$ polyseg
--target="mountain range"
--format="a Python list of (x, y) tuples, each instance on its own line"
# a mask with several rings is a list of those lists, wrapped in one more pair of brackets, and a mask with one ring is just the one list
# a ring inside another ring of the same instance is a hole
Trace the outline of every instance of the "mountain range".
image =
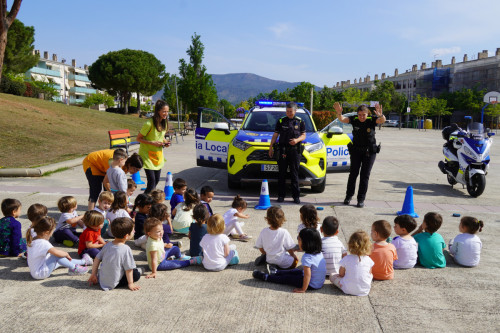
[[(269, 93), (276, 89), (280, 92), (284, 91), (287, 89), (292, 89), (301, 82), (289, 82), (269, 79), (252, 73), (233, 73), (231, 74), (211, 74), (212, 78), (217, 90), (218, 98), (227, 100), (234, 105), (249, 98), (257, 96), (260, 93)], [(163, 94), (163, 89), (153, 96), (154, 101), (160, 99)]]

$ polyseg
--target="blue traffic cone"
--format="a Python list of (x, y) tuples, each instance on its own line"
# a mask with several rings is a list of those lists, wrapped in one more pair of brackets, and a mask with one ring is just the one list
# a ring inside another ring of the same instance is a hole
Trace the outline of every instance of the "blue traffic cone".
[(165, 198), (166, 200), (170, 200), (174, 192), (173, 185), (172, 177), (172, 173), (168, 171), (167, 175), (164, 190), (165, 194)]
[(262, 182), (261, 191), (259, 200), (259, 204), (254, 207), (256, 209), (263, 210), (267, 209), (271, 206), (269, 193), (268, 182), (265, 178)]
[(402, 211), (398, 211), (397, 213), (398, 217), (400, 215), (410, 215), (411, 217), (418, 218), (418, 214), (414, 211), (413, 194), (413, 190), (412, 186), (408, 186), (407, 188), (405, 197), (402, 209)]
[(140, 172), (138, 170), (136, 173), (132, 174), (132, 180), (137, 184), (145, 184), (145, 182), (141, 180)]

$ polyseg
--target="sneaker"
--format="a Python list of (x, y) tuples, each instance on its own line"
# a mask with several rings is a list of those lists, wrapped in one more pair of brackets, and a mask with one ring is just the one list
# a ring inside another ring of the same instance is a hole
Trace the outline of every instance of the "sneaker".
[(270, 275), (276, 274), (278, 270), (278, 267), (275, 265), (271, 264), (267, 264), (266, 267), (266, 271), (267, 271), (266, 273)]
[(179, 248), (182, 248), (182, 241), (176, 241), (178, 242), (173, 242), (173, 244)]
[(69, 240), (63, 240), (62, 244), (68, 247), (72, 247), (74, 246), (74, 242)]
[(21, 257), (23, 259), (27, 260), (27, 252), (24, 252)]
[(284, 201), (284, 197), (278, 197), (277, 202), (279, 203), (283, 203)]
[(77, 275), (83, 275), (87, 273), (88, 272), (88, 268), (84, 266), (79, 265), (75, 265), (75, 268), (73, 269), (69, 268), (68, 270), (68, 274), (72, 276)]
[(298, 198), (294, 198), (293, 201), (295, 204), (300, 204), (301, 203), (300, 198), (296, 197)]
[(202, 263), (203, 257), (201, 256), (195, 256), (197, 257), (192, 257), (190, 260), (190, 264), (193, 265), (201, 265)]
[(344, 200), (343, 204), (345, 205), (349, 205), (351, 201), (352, 197), (346, 197)]
[(265, 264), (266, 262), (266, 254), (261, 254), (255, 261), (255, 263), (254, 261), (255, 266), (260, 266)]
[(183, 255), (178, 259), (181, 260), (190, 260), (191, 258), (192, 257), (187, 255)]
[(244, 241), (246, 242), (253, 238), (254, 237), (244, 234), (242, 235), (240, 235), (239, 238), (240, 241)]
[(364, 201), (358, 201), (357, 205), (356, 206), (356, 207), (361, 208), (365, 207), (364, 206)]
[(236, 234), (235, 235), (231, 234), (229, 236), (234, 239), (240, 239), (240, 235)]
[(137, 270), (140, 275), (142, 275), (144, 271), (143, 268), (139, 267), (136, 267)]
[(254, 270), (252, 274), (253, 278), (263, 280), (261, 281), (266, 281), (267, 279), (267, 274), (266, 274), (263, 272), (258, 270)]
[(86, 261), (85, 262), (85, 266), (92, 266), (93, 262), (93, 259), (86, 253), (82, 256), (82, 260)]

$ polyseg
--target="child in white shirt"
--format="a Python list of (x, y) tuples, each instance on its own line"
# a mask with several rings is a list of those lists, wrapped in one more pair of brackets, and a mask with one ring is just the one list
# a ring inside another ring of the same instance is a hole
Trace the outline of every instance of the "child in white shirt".
[(320, 224), (318, 223), (319, 221), (319, 217), (318, 217), (316, 208), (311, 204), (305, 204), (307, 205), (303, 205), (300, 209), (300, 219), (302, 223), (298, 225), (297, 232), (298, 235), (303, 228), (309, 228), (316, 229), (321, 234)]
[(398, 236), (393, 238), (391, 242), (396, 248), (398, 259), (393, 262), (393, 267), (396, 269), (406, 269), (413, 268), (417, 261), (418, 244), (410, 234), (417, 227), (417, 223), (414, 218), (409, 215), (399, 215), (394, 220), (394, 231)]
[(238, 218), (248, 219), (250, 215), (243, 214), (247, 207), (247, 202), (238, 195), (233, 199), (232, 208), (225, 213), (223, 217), (225, 224), (225, 228), (224, 233), (228, 236), (230, 235), (234, 238), (243, 241), (247, 241), (253, 237), (244, 233), (241, 226), (244, 226), (244, 222), (239, 222)]
[(118, 149), (114, 151), (112, 163), (110, 167), (107, 169), (104, 183), (109, 185), (109, 190), (113, 192), (120, 191), (126, 192), (128, 187), (126, 173), (122, 170), (128, 157), (126, 153), (123, 149)]
[(193, 208), (199, 203), (199, 198), (197, 192), (192, 188), (188, 188), (184, 193), (184, 202), (178, 203), (176, 207), (173, 209), (172, 214), (174, 217), (171, 224), (174, 230), (179, 233), (186, 235), (188, 235), (190, 226), (193, 221), (193, 217), (192, 216), (193, 212)]
[[(117, 218), (123, 218), (121, 217), (131, 218), (126, 209), (127, 207), (127, 197), (126, 193), (122, 191), (114, 192), (114, 200), (107, 214), (107, 218), (109, 219), (111, 225), (113, 221)], [(112, 228), (110, 227), (107, 231), (108, 236), (114, 238), (114, 236), (112, 233)]]
[(483, 221), (465, 215), (461, 220), (459, 227), (460, 234), (450, 241), (449, 246), (450, 253), (455, 261), (460, 265), (470, 267), (474, 267), (478, 265), (480, 260), (480, 254), (482, 246), (482, 243), (480, 239), (476, 234), (478, 231), (481, 232), (484, 225)]
[(291, 269), (296, 267), (298, 263), (298, 259), (293, 250), (296, 244), (288, 231), (281, 227), (286, 220), (283, 210), (277, 206), (272, 206), (267, 211), (266, 219), (269, 226), (261, 231), (255, 245), (266, 258), (267, 263), (275, 265), (282, 269)]
[(59, 219), (54, 233), (54, 240), (59, 243), (61, 243), (69, 247), (78, 246), (79, 238), (79, 234), (76, 230), (77, 225), (83, 228), (84, 225), (82, 220), (84, 215), (78, 215), (76, 211), (77, 205), (76, 197), (70, 196), (64, 196), (58, 200), (58, 207), (62, 214)]
[(352, 234), (348, 243), (348, 249), (351, 254), (344, 257), (340, 262), (340, 267), (339, 274), (332, 274), (330, 277), (330, 281), (337, 287), (347, 294), (358, 296), (367, 296), (371, 288), (371, 283), (373, 278), (372, 269), (374, 262), (369, 256), (372, 250), (372, 244), (369, 235), (365, 232), (360, 230)]
[(112, 192), (108, 191), (104, 191), (100, 193), (98, 200), (98, 205), (93, 209), (101, 213), (104, 217), (104, 224), (101, 230), (101, 236), (105, 236), (109, 227), (110, 222), (108, 217), (107, 215), (109, 210), (111, 206), (114, 201), (114, 196)]
[(203, 260), (202, 262), (205, 269), (213, 271), (220, 271), (225, 269), (229, 265), (234, 265), (239, 263), (239, 257), (234, 244), (229, 245), (230, 240), (224, 233), (225, 226), (223, 217), (219, 214), (214, 214), (207, 221), (207, 233), (199, 243), (203, 250)]
[(338, 274), (340, 268), (339, 263), (343, 257), (347, 255), (346, 249), (342, 242), (339, 240), (338, 235), (339, 222), (335, 217), (331, 216), (327, 216), (323, 221), (321, 228), (321, 232), (322, 232), (324, 236), (322, 239), (322, 251), (326, 264), (327, 275), (329, 276), (332, 274)]

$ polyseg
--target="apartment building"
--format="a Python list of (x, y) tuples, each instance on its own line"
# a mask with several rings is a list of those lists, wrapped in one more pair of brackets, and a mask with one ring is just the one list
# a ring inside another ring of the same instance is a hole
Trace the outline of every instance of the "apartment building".
[(88, 66), (85, 64), (83, 68), (77, 67), (75, 58), (71, 60), (71, 64), (67, 63), (65, 59), (58, 60), (58, 56), (54, 53), (49, 59), (49, 53), (46, 51), (41, 55), (39, 50), (33, 51), (41, 56), (37, 65), (26, 72), (24, 76), (28, 79), (52, 83), (55, 88), (59, 90), (59, 96), (54, 97), (54, 101), (59, 101), (68, 104), (80, 104), (84, 101), (86, 97), (97, 92), (97, 90), (91, 87), (91, 83), (88, 77)]

